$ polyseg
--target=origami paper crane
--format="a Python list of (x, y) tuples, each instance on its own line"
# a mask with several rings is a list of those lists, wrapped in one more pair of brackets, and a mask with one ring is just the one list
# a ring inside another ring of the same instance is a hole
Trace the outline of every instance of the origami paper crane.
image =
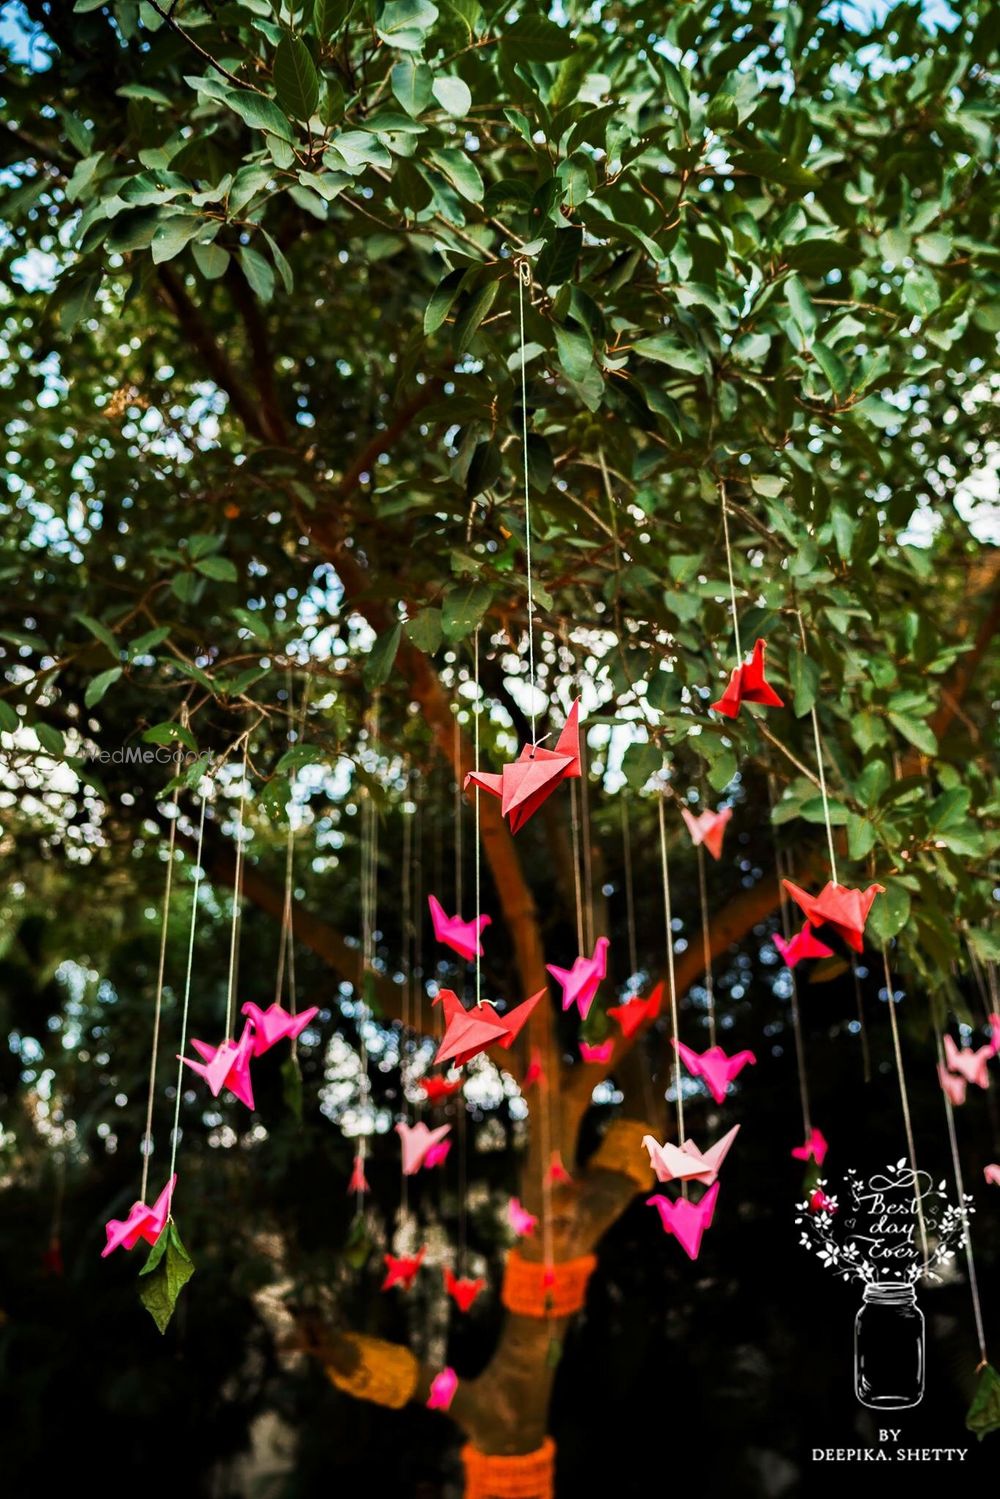
[(643, 1023), (656, 1019), (661, 1009), (663, 993), (663, 983), (658, 983), (646, 999), (635, 997), (623, 1005), (610, 1007), (607, 1012), (620, 1026), (626, 1039), (631, 1038)]
[(400, 1284), (406, 1289), (410, 1289), (426, 1253), (426, 1246), (423, 1246), (415, 1256), (394, 1256), (386, 1253), (383, 1257), (388, 1270), (381, 1287), (382, 1292)]
[(193, 1038), (191, 1043), (202, 1059), (201, 1063), (182, 1057), (183, 1062), (206, 1080), (213, 1096), (217, 1097), (223, 1086), (250, 1109), (254, 1108), (250, 1063), (254, 1052), (254, 1035), (252, 1023), (248, 1021), (237, 1044), (227, 1039), (217, 1048)]
[(976, 1049), (965, 1049), (958, 1047), (950, 1035), (946, 1034), (944, 1038), (944, 1048), (946, 1063), (949, 1072), (961, 1075), (969, 1083), (985, 1089), (989, 1087), (989, 1077), (987, 1071), (987, 1063), (994, 1054), (992, 1046), (988, 1044)]
[(865, 891), (840, 885), (830, 881), (817, 896), (813, 896), (785, 878), (782, 884), (802, 910), (812, 928), (828, 926), (856, 952), (862, 952), (864, 927), (872, 905), (877, 895), (884, 892), (885, 887), (873, 883)]
[(522, 1089), (524, 1090), (543, 1080), (544, 1076), (541, 1053), (539, 1048), (533, 1047), (531, 1053), (530, 1061), (523, 1080)]
[(449, 918), (435, 895), (428, 895), (428, 901), (434, 934), (437, 941), (448, 946), (468, 961), (483, 955), (484, 950), (481, 941), (482, 932), (492, 923), (490, 915), (483, 915), (472, 921), (464, 921), (459, 914)]
[(579, 1042), (580, 1055), (583, 1061), (590, 1064), (606, 1064), (610, 1059), (614, 1049), (614, 1039), (610, 1037), (600, 1044), (591, 1044), (584, 1041)]
[(347, 1190), (348, 1194), (357, 1193), (367, 1193), (370, 1189), (366, 1176), (364, 1158), (359, 1155), (354, 1157), (352, 1173)]
[(253, 1029), (253, 1055), (257, 1058), (282, 1039), (298, 1037), (319, 1012), (319, 1006), (313, 1006), (293, 1015), (276, 1002), (263, 1011), (255, 1003), (249, 1002), (242, 1006), (242, 1013), (249, 1018)]
[(547, 1174), (550, 1183), (564, 1185), (572, 1182), (572, 1177), (564, 1165), (559, 1151), (553, 1151), (550, 1159), (550, 1163)]
[(445, 1032), (434, 1059), (435, 1063), (452, 1060), (460, 1066), (494, 1044), (509, 1049), (546, 991), (541, 990), (501, 1017), (488, 1001), (467, 1011), (452, 990), (442, 989), (432, 1002), (442, 1004), (446, 1022)]
[(106, 1225), (106, 1244), (102, 1252), (102, 1259), (121, 1246), (130, 1251), (142, 1239), (151, 1244), (155, 1244), (165, 1226), (170, 1213), (170, 1205), (177, 1178), (175, 1173), (151, 1206), (140, 1201), (134, 1202), (126, 1220), (109, 1220)]
[(1000, 1186), (1000, 1165), (993, 1163), (989, 1163), (984, 1169), (984, 1177), (987, 1183)]
[(800, 931), (787, 941), (779, 934), (775, 933), (772, 939), (775, 946), (781, 955), (787, 968), (792, 969), (801, 961), (811, 958), (822, 958), (834, 956), (833, 951), (814, 936), (810, 922), (806, 921)]
[(446, 1292), (455, 1302), (462, 1313), (467, 1313), (486, 1283), (484, 1278), (474, 1279), (470, 1278), (456, 1277), (448, 1266), (444, 1268), (444, 1284)]
[(721, 698), (711, 705), (712, 709), (729, 718), (736, 718), (743, 703), (753, 703), (769, 706), (784, 707), (783, 701), (765, 679), (765, 658), (766, 642), (759, 638), (755, 643), (750, 660), (733, 669), (730, 681)]
[(826, 1212), (833, 1214), (838, 1211), (836, 1203), (823, 1192), (818, 1186), (811, 1194), (809, 1200), (809, 1212), (814, 1213)]
[(536, 1227), (538, 1220), (536, 1216), (524, 1209), (518, 1198), (511, 1198), (508, 1207), (508, 1215), (511, 1226), (515, 1234), (520, 1237), (532, 1236)]
[(471, 783), (501, 799), (501, 814), (509, 819), (511, 831), (515, 833), (524, 825), (562, 781), (569, 778), (579, 778), (581, 774), (578, 719), (579, 703), (575, 701), (553, 751), (538, 745), (524, 745), (517, 761), (504, 765), (500, 775), (472, 771), (465, 778), (465, 788)]
[(447, 1366), (434, 1377), (431, 1383), (429, 1397), (425, 1404), (428, 1409), (448, 1411), (458, 1384), (458, 1379), (453, 1368)]
[(459, 1076), (455, 1078), (426, 1076), (420, 1079), (419, 1084), (428, 1102), (433, 1106), (440, 1104), (459, 1091), (463, 1085), (463, 1079)]
[(818, 1128), (813, 1127), (810, 1134), (802, 1146), (792, 1148), (791, 1157), (803, 1161), (813, 1160), (819, 1167), (823, 1164), (829, 1149), (828, 1143), (822, 1133)]
[(732, 816), (732, 809), (728, 806), (716, 812), (706, 809), (696, 816), (686, 807), (681, 807), (681, 814), (695, 846), (703, 845), (714, 859), (718, 860), (721, 855), (725, 830)]
[(994, 1013), (989, 1013), (988, 1020), (990, 1031), (990, 1040), (989, 1044), (994, 1055), (1000, 1053), (1000, 1014)]
[(967, 1082), (963, 1076), (950, 1073), (942, 1062), (937, 1069), (940, 1084), (953, 1106), (961, 1106), (966, 1102)]
[(402, 1173), (408, 1176), (416, 1174), (421, 1168), (438, 1164), (444, 1157), (439, 1154), (431, 1161), (430, 1156), (449, 1133), (451, 1129), (451, 1124), (444, 1124), (432, 1130), (424, 1122), (420, 1121), (413, 1125), (401, 1122), (395, 1126), (396, 1133), (400, 1136), (402, 1151)]
[(698, 1203), (682, 1198), (675, 1201), (661, 1194), (655, 1194), (646, 1200), (647, 1204), (657, 1207), (664, 1232), (674, 1235), (690, 1259), (695, 1260), (698, 1256), (704, 1231), (710, 1227), (713, 1219), (720, 1184), (716, 1181), (702, 1197)]
[(565, 1012), (576, 1002), (582, 1019), (586, 1019), (601, 981), (607, 974), (607, 953), (610, 943), (608, 938), (601, 936), (596, 942), (593, 955), (589, 958), (577, 957), (569, 970), (553, 965), (546, 965), (548, 971), (562, 987), (562, 1008)]
[(756, 1064), (755, 1054), (748, 1050), (743, 1050), (729, 1057), (720, 1046), (713, 1046), (701, 1055), (674, 1038), (670, 1038), (682, 1061), (692, 1076), (702, 1078), (716, 1103), (722, 1103), (726, 1096), (728, 1084), (739, 1074), (746, 1065)]
[(652, 1167), (660, 1183), (674, 1180), (695, 1181), (710, 1187), (715, 1181), (740, 1127), (737, 1123), (726, 1135), (702, 1153), (689, 1138), (679, 1148), (670, 1142), (660, 1145), (651, 1134), (644, 1136), (641, 1143), (648, 1151)]

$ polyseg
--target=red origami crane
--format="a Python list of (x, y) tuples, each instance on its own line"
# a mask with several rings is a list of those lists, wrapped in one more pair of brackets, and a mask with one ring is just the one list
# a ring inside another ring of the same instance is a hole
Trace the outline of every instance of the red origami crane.
[(695, 846), (703, 845), (715, 860), (720, 859), (726, 827), (732, 816), (732, 807), (726, 807), (716, 813), (706, 809), (696, 817), (687, 807), (681, 807), (681, 814)]
[(432, 1002), (443, 1004), (446, 1022), (445, 1032), (434, 1059), (434, 1064), (452, 1059), (459, 1067), (494, 1044), (509, 1049), (546, 991), (541, 990), (511, 1010), (507, 1016), (501, 1017), (487, 1001), (467, 1011), (452, 990), (442, 989)]
[(801, 961), (811, 958), (822, 958), (834, 956), (833, 951), (815, 937), (810, 922), (806, 921), (802, 929), (786, 941), (780, 934), (775, 933), (772, 940), (782, 957), (787, 968), (792, 969)]
[(425, 1076), (419, 1080), (419, 1085), (425, 1096), (426, 1101), (433, 1106), (440, 1104), (462, 1089), (463, 1079), (459, 1076), (453, 1079), (447, 1076), (441, 1077)]
[(748, 662), (742, 663), (732, 671), (730, 682), (721, 698), (711, 705), (712, 709), (729, 718), (736, 718), (743, 703), (753, 703), (769, 706), (784, 707), (783, 701), (765, 679), (765, 642), (759, 638), (754, 646), (751, 658)]
[(359, 1194), (368, 1193), (370, 1189), (365, 1172), (365, 1162), (363, 1156), (357, 1154), (354, 1158), (352, 1171), (347, 1190), (348, 1194), (359, 1193)]
[(455, 1302), (461, 1312), (467, 1313), (486, 1283), (484, 1278), (473, 1279), (455, 1276), (449, 1267), (444, 1267), (444, 1284), (446, 1292)]
[(827, 926), (856, 952), (863, 952), (863, 934), (866, 921), (874, 900), (886, 888), (878, 884), (872, 884), (864, 891), (830, 881), (816, 897), (785, 878), (782, 884), (802, 910), (811, 928)]
[(410, 1289), (426, 1253), (426, 1245), (414, 1256), (394, 1256), (386, 1253), (383, 1257), (388, 1270), (381, 1287), (384, 1291), (398, 1284), (406, 1289)]
[(465, 788), (471, 783), (501, 799), (503, 816), (508, 818), (511, 830), (516, 833), (537, 810), (562, 781), (568, 778), (579, 778), (581, 774), (578, 719), (579, 703), (574, 702), (554, 750), (548, 750), (537, 744), (524, 746), (517, 761), (504, 765), (500, 776), (474, 770), (465, 777)]
[(654, 1020), (659, 1014), (662, 1002), (663, 984), (658, 983), (647, 998), (634, 997), (625, 1004), (608, 1008), (607, 1014), (620, 1024), (624, 1037), (630, 1039), (644, 1022)]

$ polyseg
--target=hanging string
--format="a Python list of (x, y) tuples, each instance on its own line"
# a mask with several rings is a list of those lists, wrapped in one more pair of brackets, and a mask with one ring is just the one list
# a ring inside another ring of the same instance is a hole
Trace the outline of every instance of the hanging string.
[(724, 481), (719, 481), (725, 552), (727, 565), (730, 594), (732, 623), (736, 650), (737, 665), (743, 664), (743, 655), (740, 636), (735, 584), (728, 519), (728, 505)]
[[(456, 906), (457, 913), (461, 917), (463, 896), (463, 795), (461, 768), (461, 732), (458, 714), (458, 704), (456, 702), (453, 727), (454, 803), (455, 837), (454, 860), (454, 879)], [(478, 787), (476, 794), (478, 799)]]
[(716, 1046), (716, 1023), (710, 925), (709, 919), (704, 851), (700, 842), (696, 848), (702, 932), (703, 956), (705, 967), (704, 983), (706, 996), (709, 1029), (710, 1047)]
[(929, 1255), (927, 1236), (916, 1159), (913, 1131), (896, 1012), (896, 1005), (886, 946), (882, 944), (882, 952), (886, 998), (888, 1004), (895, 1062), (900, 1093), (910, 1168), (913, 1178), (916, 1209), (925, 1268), (926, 1271)]
[(201, 884), (203, 877), (202, 859), (207, 802), (207, 798), (203, 791), (199, 825), (196, 844), (191, 912), (182, 1005), (181, 1030), (175, 1093), (175, 1104), (172, 1136), (170, 1168), (168, 1174), (168, 1181), (172, 1180), (175, 1173), (180, 1130), (179, 1125), (183, 1085), (184, 1054), (186, 1050), (195, 939)]
[(580, 738), (580, 773), (581, 839), (583, 863), (585, 938), (587, 952), (592, 951), (595, 943), (594, 922), (592, 848), (589, 795), (589, 771), (586, 733), (581, 733)]
[(536, 680), (534, 650), (534, 613), (529, 466), (528, 457), (528, 429), (525, 325), (524, 320), (524, 287), (531, 284), (531, 272), (529, 263), (523, 259), (517, 264), (520, 354), (523, 479), (525, 511), (527, 597), (529, 670), (531, 692), (530, 714), (533, 748), (537, 743), (536, 708)]
[[(402, 1118), (405, 1123), (409, 1121), (409, 1103), (407, 1095), (407, 1079), (406, 1054), (409, 1043), (411, 986), (410, 944), (411, 924), (411, 894), (412, 824), (404, 806), (400, 809), (403, 821), (402, 835), (401, 945), (402, 949), (403, 981), (401, 1026), (399, 1048), (399, 1068)], [(403, 1172), (401, 1155), (401, 1193), (403, 1214), (408, 1212), (408, 1176)], [(410, 775), (409, 770), (405, 781), (409, 791)]]
[[(804, 1141), (808, 1140), (812, 1132), (812, 1123), (804, 1044), (798, 999), (797, 984), (794, 968), (787, 967), (790, 989), (790, 1005), (795, 1045)], [(792, 924), (788, 899), (783, 879), (791, 876), (792, 871), (779, 845), (775, 844), (775, 867), (778, 884), (780, 917), (784, 941), (790, 941), (792, 933)], [(767, 782), (772, 819), (776, 800), (776, 787), (773, 771), (768, 764)]]
[[(356, 1194), (356, 1215), (362, 1212), (364, 1167), (367, 1157), (367, 1132), (371, 1091), (366, 1032), (369, 1015), (366, 993), (367, 987), (374, 973), (377, 908), (377, 815), (371, 792), (366, 788), (362, 811), (361, 846), (362, 972), (361, 992), (357, 1008), (359, 1055), (361, 1064), (360, 1101), (361, 1123), (358, 1154), (361, 1166)], [(369, 728), (369, 742), (374, 756), (379, 734), (379, 701), (377, 693), (372, 706)]]
[[(835, 886), (839, 884), (836, 861), (834, 838), (830, 816), (823, 750), (816, 707), (814, 702), (810, 709), (819, 782), (823, 807), (832, 881)], [(801, 611), (797, 609), (796, 614), (798, 622), (802, 653), (807, 655), (807, 643), (805, 629)]]
[[(423, 983), (423, 921), (424, 911), (422, 874), (423, 836), (422, 799), (415, 789), (413, 839), (414, 855), (413, 866), (411, 928), (413, 936), (414, 985), (415, 1010), (414, 1035), (414, 1049), (419, 1048), (420, 1038), (423, 1034), (422, 1013)], [(423, 1111), (423, 1103), (418, 1106), (418, 1113)], [(418, 772), (417, 780), (419, 785), (420, 777)]]
[(140, 1201), (146, 1203), (149, 1167), (152, 1150), (152, 1126), (160, 1033), (169, 919), (175, 851), (179, 785), (174, 787), (167, 853), (167, 865), (161, 915), (161, 928), (156, 987), (145, 1127), (142, 1144), (142, 1169)]
[[(983, 1318), (969, 1222), (966, 1207), (964, 1183), (957, 1140), (954, 1112), (951, 1100), (946, 1090), (940, 1089), (946, 1113), (954, 1180), (963, 1228), (963, 1234), (975, 1326), (981, 1361), (976, 1372), (989, 1362), (987, 1351)], [(934, 1025), (939, 1068), (944, 1069), (945, 1063), (940, 1026), (935, 1015)]]
[(630, 827), (626, 794), (622, 791), (619, 795), (621, 814), (627, 934), (629, 956), (630, 976), (634, 979), (638, 973), (637, 940), (635, 922), (634, 882), (633, 873)]
[(244, 858), (244, 828), (247, 779), (249, 736), (249, 730), (243, 735), (243, 752), (241, 772), (241, 782), (237, 822), (232, 917), (231, 928), (225, 1035), (227, 1039), (233, 1039), (236, 995), (239, 938)]
[(578, 787), (577, 781), (574, 779), (570, 781), (571, 833), (574, 886), (577, 951), (582, 955), (585, 949), (583, 894), (583, 888), (581, 864), (581, 840)]
[[(481, 987), (481, 960), (479, 949), (481, 945), (478, 936), (481, 913), (481, 837), (480, 788), (477, 781), (475, 785), (474, 810), (474, 894), (477, 941), (475, 961), (475, 1000), (477, 1008), (482, 1006)], [(473, 720), (474, 744), (474, 767), (477, 778), (480, 771), (480, 721), (481, 711), (479, 642), (480, 631), (478, 625), (474, 633), (474, 672), (475, 706)]]
[[(675, 970), (672, 907), (670, 885), (668, 851), (665, 820), (665, 789), (661, 787), (658, 796), (658, 812), (661, 866), (671, 1016), (672, 1036), (675, 1042), (679, 1042), (678, 1004)], [(674, 1078), (676, 1094), (677, 1130), (678, 1145), (683, 1144), (685, 1137), (681, 1061), (679, 1047), (674, 1045)], [(686, 1185), (682, 1183), (683, 1195), (687, 1196)]]

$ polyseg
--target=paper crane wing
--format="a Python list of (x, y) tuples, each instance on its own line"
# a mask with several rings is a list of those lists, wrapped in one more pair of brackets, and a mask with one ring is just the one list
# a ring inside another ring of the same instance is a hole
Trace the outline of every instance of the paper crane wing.
[(467, 774), (462, 788), (466, 791), (470, 783), (498, 798), (503, 797), (503, 781), (502, 776), (480, 771), (474, 771)]
[(659, 982), (646, 999), (634, 998), (624, 1005), (609, 1007), (607, 1013), (620, 1025), (625, 1038), (631, 1038), (643, 1023), (654, 1020), (658, 1016), (662, 1004), (663, 984)]
[(940, 1085), (953, 1106), (962, 1106), (966, 1100), (967, 1085), (964, 1077), (950, 1073), (944, 1064), (940, 1064), (937, 1069)]
[(497, 1043), (505, 1049), (509, 1050), (539, 1003), (546, 995), (546, 989), (541, 989), (498, 1019), (503, 1026), (505, 1034), (497, 1038)]
[(579, 778), (581, 774), (581, 767), (579, 743), (579, 701), (575, 700), (572, 705), (569, 714), (555, 746), (555, 754), (569, 757), (571, 763), (564, 773), (565, 778)]

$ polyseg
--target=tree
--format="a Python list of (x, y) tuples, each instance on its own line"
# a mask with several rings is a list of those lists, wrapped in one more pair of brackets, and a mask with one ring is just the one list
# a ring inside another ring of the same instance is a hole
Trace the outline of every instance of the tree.
[[(96, 912), (134, 867), (144, 902), (161, 870), (165, 768), (93, 760), (126, 744), (205, 750), (234, 767), (248, 742), (253, 840), (245, 898), (280, 918), (286, 803), (309, 805), (296, 934), (344, 986), (378, 1000), (385, 1023), (401, 1022), (411, 987), (390, 981), (408, 941), (406, 909), (395, 907), (367, 978), (358, 944), (358, 806), (377, 805), (384, 849), (400, 845), (415, 788), (433, 836), (451, 839), (452, 784), (472, 768), (471, 676), (481, 674), (483, 761), (495, 767), (533, 733), (526, 713), (543, 699), (559, 724), (579, 677), (593, 684), (586, 910), (622, 929), (623, 862), (606, 849), (618, 824), (621, 746), (637, 864), (657, 867), (657, 774), (665, 759), (674, 800), (725, 795), (740, 807), (747, 858), (710, 879), (712, 957), (758, 940), (777, 903), (775, 839), (803, 883), (826, 878), (823, 775), (840, 869), (885, 884), (869, 933), (937, 1019), (970, 1012), (958, 972), (998, 957), (988, 919), (997, 795), (984, 738), (997, 683), (984, 668), (998, 620), (996, 536), (974, 494), (993, 457), (995, 143), (987, 122), (995, 28), (986, 5), (966, 6), (950, 30), (905, 3), (868, 27), (818, 6), (688, 4), (662, 23), (634, 3), (514, 14), (469, 0), (206, 6), (27, 2), (31, 59), (11, 69), (3, 163), (13, 181), (3, 259), (8, 457), (6, 675), (0, 714), (12, 774), (46, 792), (10, 809), (28, 907), (87, 865), (84, 907)], [(617, 1043), (607, 1069), (627, 1097), (618, 1115), (592, 1105), (596, 1069), (567, 1062), (572, 1029), (540, 1006), (510, 1067), (516, 1079), (535, 1049), (551, 1085), (551, 1143), (574, 1173), (553, 1195), (556, 1260), (588, 1256), (642, 1185), (643, 1053), (666, 1050), (659, 1028)], [(488, 797), (481, 807), (486, 903), (502, 917), (512, 956), (486, 972), (498, 994), (532, 994), (573, 951), (574, 867), (564, 806), (553, 803), (514, 841)], [(461, 1385), (452, 1414), (486, 1453), (530, 1453), (542, 1444), (563, 1319), (509, 1315), (483, 1377)], [(734, 662), (730, 601), (743, 645), (767, 639), (769, 671), (790, 711), (724, 722), (706, 712)], [(310, 1336), (342, 1381), (362, 1383), (386, 1352), (310, 1317)], [(658, 884), (637, 889), (642, 972), (658, 977), (664, 954)], [(231, 837), (213, 812), (207, 864), (214, 891), (233, 881)], [(537, 1209), (544, 1166), (542, 1130), (530, 1131), (521, 1195)], [(678, 998), (704, 977), (705, 953), (694, 939), (677, 962)], [(190, 804), (204, 761), (182, 776), (181, 844), (193, 852)], [(527, 609), (525, 475), (531, 500), (534, 615)], [(120, 938), (106, 919), (86, 940), (106, 955)], [(693, 932), (700, 920), (684, 874), (678, 909)], [(532, 631), (539, 693), (525, 680)]]

